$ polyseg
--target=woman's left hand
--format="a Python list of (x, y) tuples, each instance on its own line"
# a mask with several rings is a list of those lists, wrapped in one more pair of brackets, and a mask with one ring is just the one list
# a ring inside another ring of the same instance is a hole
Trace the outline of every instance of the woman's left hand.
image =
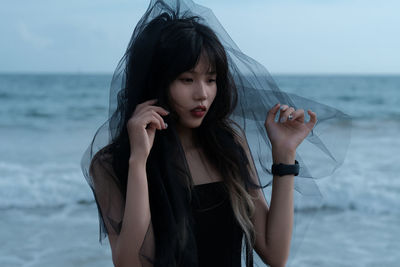
[[(308, 135), (315, 125), (317, 121), (317, 117), (315, 113), (308, 109), (308, 113), (310, 116), (310, 120), (306, 123), (304, 122), (305, 118), (304, 110), (302, 109), (295, 110), (294, 108), (283, 104), (281, 108), (279, 103), (272, 107), (269, 111), (266, 119), (264, 124), (273, 149), (277, 149), (290, 152), (295, 152), (298, 146)], [(276, 113), (281, 109), (279, 118), (277, 122), (275, 121)], [(289, 119), (289, 115), (293, 116)]]

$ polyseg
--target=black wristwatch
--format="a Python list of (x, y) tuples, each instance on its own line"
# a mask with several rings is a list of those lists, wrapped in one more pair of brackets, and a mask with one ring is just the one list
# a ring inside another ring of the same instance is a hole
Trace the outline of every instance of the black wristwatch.
[(274, 175), (281, 176), (294, 174), (294, 176), (297, 176), (299, 173), (299, 168), (300, 170), (299, 164), (297, 160), (295, 160), (295, 164), (283, 164), (281, 163), (272, 165), (272, 174)]

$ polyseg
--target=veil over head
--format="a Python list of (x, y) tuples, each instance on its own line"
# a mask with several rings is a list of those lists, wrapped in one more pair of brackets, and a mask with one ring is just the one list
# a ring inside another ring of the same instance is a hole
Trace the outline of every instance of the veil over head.
[[(291, 258), (296, 251), (309, 222), (310, 215), (304, 216), (302, 210), (308, 207), (317, 207), (322, 198), (315, 179), (331, 175), (343, 162), (350, 141), (351, 119), (348, 115), (334, 108), (300, 96), (281, 91), (264, 66), (241, 52), (218, 21), (210, 9), (196, 4), (190, 0), (151, 0), (149, 7), (136, 26), (126, 51), (115, 70), (110, 88), (109, 117), (97, 131), (92, 141), (82, 157), (81, 165), (83, 173), (93, 192), (99, 213), (100, 229), (100, 242), (109, 234), (119, 235), (122, 225), (126, 193), (123, 189), (127, 187), (117, 177), (115, 165), (107, 152), (108, 148), (120, 134), (121, 124), (133, 107), (127, 107), (126, 98), (134, 99), (134, 103), (139, 104), (154, 97), (143, 91), (148, 75), (156, 43), (165, 23), (163, 19), (149, 27), (151, 21), (164, 13), (173, 19), (196, 16), (198, 22), (211, 28), (215, 33), (226, 51), (230, 73), (235, 83), (238, 95), (236, 108), (229, 118), (239, 125), (246, 140), (256, 169), (259, 182), (269, 203), (273, 177), (271, 173), (272, 158), (271, 147), (264, 125), (267, 113), (277, 102), (299, 109), (315, 111), (319, 120), (309, 135), (297, 149), (296, 158), (300, 165), (300, 173), (295, 178), (295, 224), (292, 241)], [(185, 181), (191, 180), (190, 173), (181, 144), (172, 121), (167, 121), (169, 126), (167, 130), (157, 132), (146, 168), (148, 177), (149, 197), (151, 209), (151, 221), (140, 251), (140, 258), (143, 266), (198, 266), (197, 257), (188, 203), (190, 196), (186, 193)], [(126, 87), (129, 79), (135, 79), (136, 86), (128, 91)], [(247, 253), (246, 266), (252, 266), (251, 253)], [(130, 57), (135, 57), (135, 61), (129, 61)], [(121, 167), (127, 168), (127, 163)], [(136, 73), (134, 77), (129, 73)]]

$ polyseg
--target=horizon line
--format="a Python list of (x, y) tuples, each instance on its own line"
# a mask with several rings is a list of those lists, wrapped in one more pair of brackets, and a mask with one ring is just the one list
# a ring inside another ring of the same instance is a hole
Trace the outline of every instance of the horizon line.
[[(272, 76), (400, 76), (400, 72), (367, 72), (312, 72), (268, 72)], [(65, 71), (61, 72), (47, 71), (33, 72), (35, 71), (0, 71), (0, 75), (108, 75), (112, 76), (114, 72), (92, 71)]]

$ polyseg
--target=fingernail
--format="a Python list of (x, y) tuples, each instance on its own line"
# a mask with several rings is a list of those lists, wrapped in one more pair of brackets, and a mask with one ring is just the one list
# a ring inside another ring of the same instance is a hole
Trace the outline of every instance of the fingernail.
[(165, 129), (168, 128), (168, 124), (166, 122), (165, 125)]
[(280, 120), (281, 123), (285, 122), (286, 120), (285, 116), (284, 118), (283, 116)]

